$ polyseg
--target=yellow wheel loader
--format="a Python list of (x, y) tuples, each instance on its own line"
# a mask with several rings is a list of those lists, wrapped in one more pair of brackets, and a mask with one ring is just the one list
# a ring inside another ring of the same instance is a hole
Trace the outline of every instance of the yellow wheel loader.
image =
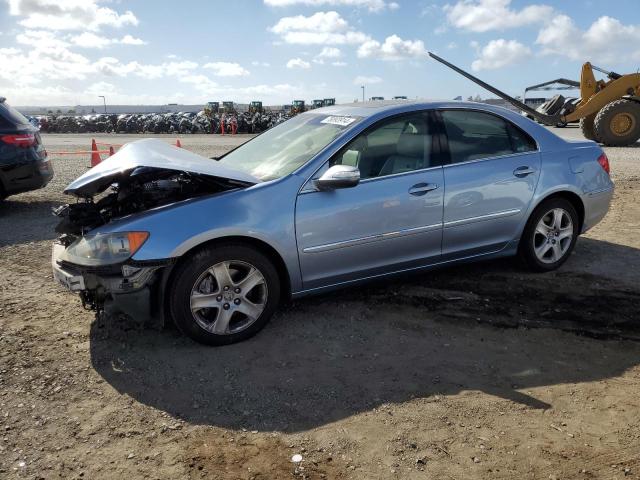
[[(579, 121), (580, 127), (585, 137), (608, 146), (630, 146), (640, 139), (640, 73), (622, 75), (599, 68), (587, 62), (582, 67), (580, 86), (581, 97), (579, 101), (567, 102), (555, 114), (546, 114), (536, 110), (477, 78), (465, 71), (430, 52), (431, 57), (515, 106), (542, 123), (551, 126)], [(609, 80), (595, 80), (594, 70), (605, 74)]]

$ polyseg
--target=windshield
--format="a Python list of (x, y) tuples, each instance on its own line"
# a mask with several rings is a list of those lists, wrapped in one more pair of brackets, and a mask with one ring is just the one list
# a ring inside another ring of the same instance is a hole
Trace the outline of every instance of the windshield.
[(357, 123), (360, 117), (327, 115), (306, 113), (294, 117), (276, 126), (236, 149), (230, 152), (219, 160), (221, 164), (233, 169), (245, 172), (264, 181), (276, 179), (291, 173), (307, 162), (343, 132)]

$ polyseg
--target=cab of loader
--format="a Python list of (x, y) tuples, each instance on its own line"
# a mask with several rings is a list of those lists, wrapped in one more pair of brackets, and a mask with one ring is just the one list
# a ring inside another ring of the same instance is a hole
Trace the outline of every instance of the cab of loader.
[(305, 101), (303, 100), (294, 100), (292, 103), (291, 110), (291, 114), (294, 115), (305, 112)]
[(393, 100), (407, 100), (408, 97), (406, 96), (395, 96), (394, 95)]
[(219, 113), (219, 102), (207, 102), (207, 103), (203, 109), (206, 116), (210, 117), (218, 113)]
[(234, 102), (232, 101), (223, 101), (222, 112), (223, 113), (227, 114), (231, 114), (235, 113), (235, 109)]
[[(620, 74), (595, 66), (588, 62), (583, 63), (579, 85), (581, 98), (565, 100), (561, 106), (558, 99), (544, 107), (546, 113), (532, 108), (519, 100), (503, 92), (434, 54), (429, 52), (431, 57), (523, 111), (525, 115), (530, 116), (542, 123), (552, 126), (578, 121), (583, 134), (587, 139), (596, 141), (608, 146), (626, 146), (634, 144), (640, 139), (640, 73)], [(606, 75), (607, 80), (596, 80), (594, 70)]]
[(324, 102), (324, 106), (334, 106), (335, 104), (335, 98), (326, 98), (322, 101)]
[(251, 101), (249, 107), (249, 113), (262, 113), (263, 111), (263, 106), (261, 101)]
[(371, 96), (371, 101), (383, 101), (384, 99), (384, 97), (380, 96), (373, 96), (372, 98)]
[(322, 108), (324, 105), (324, 100), (320, 99), (314, 99), (313, 102), (313, 108)]

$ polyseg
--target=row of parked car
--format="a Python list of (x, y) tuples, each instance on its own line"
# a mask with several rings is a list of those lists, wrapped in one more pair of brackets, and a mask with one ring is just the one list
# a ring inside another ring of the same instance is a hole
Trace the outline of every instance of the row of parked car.
[(260, 133), (289, 118), (287, 114), (280, 112), (257, 112), (253, 113), (245, 112), (233, 114), (216, 114), (209, 116), (203, 110), (197, 113), (189, 112), (142, 114), (96, 114), (79, 116), (73, 115), (51, 115), (30, 117), (31, 123), (44, 133), (167, 133), (185, 134), (206, 133), (220, 133), (223, 128), (226, 133), (232, 133), (234, 129), (238, 133)]

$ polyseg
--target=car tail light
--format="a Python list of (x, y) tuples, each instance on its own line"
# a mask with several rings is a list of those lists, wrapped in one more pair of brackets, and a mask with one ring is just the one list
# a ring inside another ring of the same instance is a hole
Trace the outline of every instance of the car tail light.
[(607, 174), (610, 174), (610, 167), (608, 158), (605, 153), (602, 153), (597, 160), (600, 165)]
[(4, 143), (12, 145), (19, 147), (26, 148), (33, 146), (37, 144), (35, 134), (16, 134), (14, 135), (4, 135), (0, 137), (0, 138)]

